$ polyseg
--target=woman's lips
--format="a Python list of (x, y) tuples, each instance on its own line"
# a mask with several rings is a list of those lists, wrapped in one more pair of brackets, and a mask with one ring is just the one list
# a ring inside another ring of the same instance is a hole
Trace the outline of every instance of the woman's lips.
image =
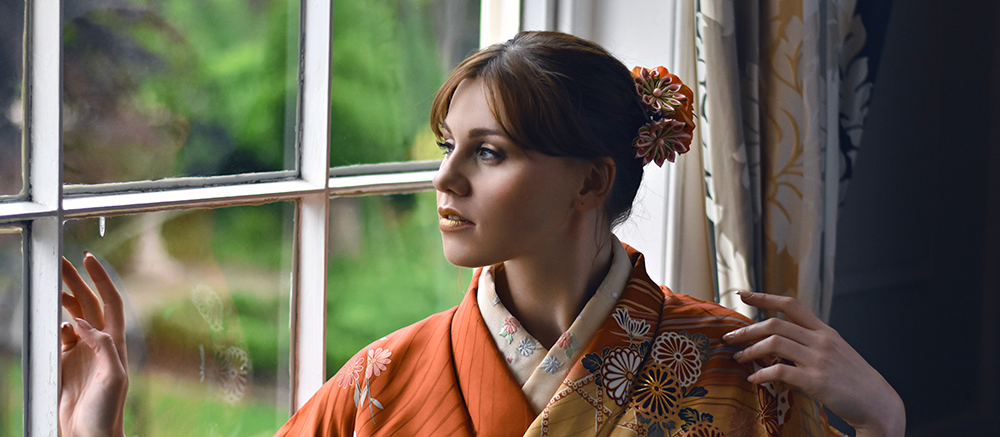
[(439, 228), (442, 230), (457, 230), (462, 228), (474, 226), (475, 224), (465, 218), (456, 211), (449, 208), (439, 208)]

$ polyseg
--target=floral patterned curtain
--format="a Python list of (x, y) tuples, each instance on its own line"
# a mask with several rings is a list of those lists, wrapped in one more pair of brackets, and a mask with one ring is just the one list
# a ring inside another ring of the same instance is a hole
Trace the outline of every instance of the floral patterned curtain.
[[(704, 210), (710, 224), (709, 243), (716, 258), (709, 261), (720, 303), (757, 319), (763, 316), (742, 303), (734, 291), (751, 290), (796, 297), (822, 319), (828, 320), (832, 295), (837, 209), (859, 147), (872, 88), (869, 52), (879, 52), (868, 43), (859, 1), (777, 0), (754, 2), (731, 0), (699, 0), (686, 18), (678, 16), (694, 32), (697, 113), (699, 117), (699, 152), (685, 157), (677, 169), (675, 194), (679, 195), (681, 211)], [(700, 230), (698, 220), (685, 213), (678, 228)], [(675, 248), (675, 259), (684, 259), (684, 253), (703, 253), (688, 246)], [(704, 191), (704, 197), (691, 196), (691, 191)]]

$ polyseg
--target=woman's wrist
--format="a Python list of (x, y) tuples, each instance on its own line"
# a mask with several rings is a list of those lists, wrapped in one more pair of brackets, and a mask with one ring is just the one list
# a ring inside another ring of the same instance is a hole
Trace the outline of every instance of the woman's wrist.
[(905, 426), (906, 422), (905, 411), (905, 406), (898, 394), (893, 391), (893, 399), (885, 404), (883, 408), (874, 415), (875, 420), (871, 424), (865, 425), (855, 426), (856, 433), (857, 437), (875, 436), (902, 437), (905, 435)]

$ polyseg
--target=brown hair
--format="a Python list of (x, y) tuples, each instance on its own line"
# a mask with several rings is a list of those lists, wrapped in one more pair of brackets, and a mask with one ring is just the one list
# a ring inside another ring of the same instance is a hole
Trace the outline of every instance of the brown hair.
[(611, 193), (605, 204), (607, 216), (613, 226), (621, 223), (628, 217), (643, 174), (642, 159), (635, 159), (635, 149), (630, 145), (638, 130), (647, 120), (629, 71), (624, 65), (599, 45), (574, 36), (557, 32), (521, 32), (505, 43), (492, 45), (473, 54), (458, 66), (438, 91), (432, 106), (430, 120), (433, 131), (440, 139), (442, 124), (447, 115), (453, 94), (462, 80), (480, 78), (486, 85), (492, 112), (505, 134), (518, 146), (550, 155), (590, 159), (610, 156), (617, 167)]

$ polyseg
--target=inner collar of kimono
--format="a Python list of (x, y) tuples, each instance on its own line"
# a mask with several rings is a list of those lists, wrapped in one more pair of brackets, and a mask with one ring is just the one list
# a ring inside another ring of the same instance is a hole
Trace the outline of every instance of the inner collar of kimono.
[(521, 326), (520, 322), (507, 310), (497, 294), (494, 275), (494, 266), (485, 267), (480, 275), (477, 291), (477, 303), (487, 328), (491, 334), (500, 354), (536, 412), (540, 412), (551, 398), (582, 350), (593, 338), (599, 328), (609, 316), (627, 284), (632, 267), (628, 254), (620, 241), (612, 234), (613, 253), (610, 269), (601, 284), (567, 331), (562, 334), (552, 349), (548, 350)]

